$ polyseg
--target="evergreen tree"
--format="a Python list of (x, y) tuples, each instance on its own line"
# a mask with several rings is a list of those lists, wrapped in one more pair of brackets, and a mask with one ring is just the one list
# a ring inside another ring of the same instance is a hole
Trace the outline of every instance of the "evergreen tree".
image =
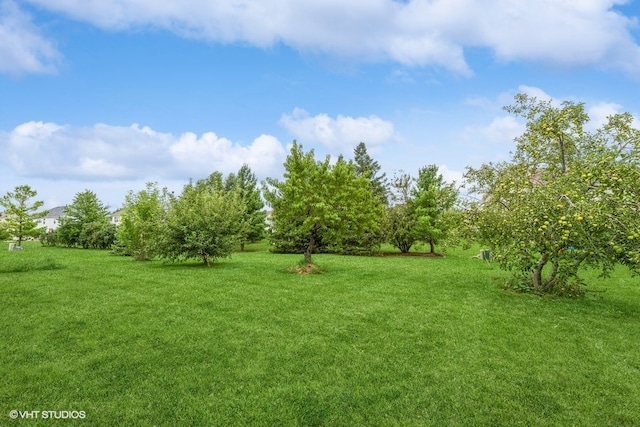
[(263, 210), (264, 204), (261, 198), (260, 191), (257, 187), (257, 180), (255, 175), (246, 163), (240, 169), (237, 174), (230, 174), (225, 181), (225, 190), (231, 192), (237, 192), (245, 208), (243, 214), (239, 236), (240, 246), (240, 250), (243, 251), (246, 243), (259, 241), (265, 236), (266, 212)]
[[(103, 205), (95, 193), (89, 190), (86, 190), (76, 194), (72, 203), (64, 209), (64, 214), (60, 221), (60, 226), (57, 230), (58, 240), (63, 244), (69, 246), (82, 246), (83, 248), (102, 247), (106, 246), (103, 242), (107, 239), (109, 234), (114, 235), (114, 231), (109, 227), (110, 223), (110, 216), (107, 207)], [(102, 230), (106, 236), (100, 237), (96, 237), (96, 230)]]
[(448, 217), (457, 199), (458, 193), (454, 183), (446, 183), (442, 175), (438, 173), (438, 168), (435, 164), (420, 168), (416, 184), (412, 191), (411, 211), (415, 218), (415, 235), (417, 239), (429, 244), (431, 253), (435, 253), (435, 244), (446, 237), (452, 225)]
[(356, 174), (360, 177), (365, 177), (369, 180), (372, 192), (380, 199), (383, 204), (388, 204), (388, 185), (385, 173), (379, 174), (381, 168), (378, 162), (376, 161), (368, 154), (366, 146), (364, 142), (360, 142), (354, 151), (354, 161), (356, 168)]

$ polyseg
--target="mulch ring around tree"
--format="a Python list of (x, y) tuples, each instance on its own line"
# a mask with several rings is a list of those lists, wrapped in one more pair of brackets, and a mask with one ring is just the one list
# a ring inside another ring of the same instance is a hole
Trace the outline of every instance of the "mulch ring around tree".
[(436, 258), (445, 256), (443, 254), (432, 252), (434, 253), (428, 252), (408, 252), (404, 253), (400, 252), (381, 252), (380, 255), (385, 257), (389, 256), (393, 256), (416, 257), (436, 257)]
[(311, 263), (307, 263), (305, 264), (300, 264), (289, 267), (289, 271), (293, 273), (297, 273), (302, 275), (313, 274), (318, 274), (322, 273), (322, 269), (318, 265)]

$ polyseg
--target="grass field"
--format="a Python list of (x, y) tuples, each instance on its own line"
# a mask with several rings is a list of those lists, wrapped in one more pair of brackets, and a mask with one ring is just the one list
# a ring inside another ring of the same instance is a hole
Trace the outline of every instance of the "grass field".
[[(302, 276), (286, 271), (301, 257), (268, 253), (262, 244), (206, 268), (197, 263), (165, 265), (160, 262), (138, 262), (99, 251), (41, 247), (33, 242), (22, 252), (0, 251), (0, 425), (180, 426), (286, 425), (372, 426), (640, 426), (640, 281), (621, 269), (606, 281), (588, 273), (588, 283), (607, 292), (591, 293), (584, 299), (543, 298), (504, 291), (500, 287), (506, 276), (494, 264), (471, 259), (472, 252), (452, 251), (445, 258), (313, 256), (325, 273)], [(11, 420), (12, 411), (84, 411), (85, 419), (21, 419)]]

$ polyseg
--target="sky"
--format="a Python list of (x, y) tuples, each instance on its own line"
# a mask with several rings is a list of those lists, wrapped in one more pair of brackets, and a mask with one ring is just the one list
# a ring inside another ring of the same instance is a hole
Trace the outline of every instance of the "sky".
[(323, 159), (326, 155), (352, 157), (355, 146), (362, 140), (388, 176), (404, 171), (415, 176), (420, 167), (436, 163), (447, 180), (461, 182), (466, 167), (508, 159), (524, 123), (503, 110), (518, 92), (539, 98), (583, 102), (595, 130), (610, 114), (627, 111), (640, 118), (640, 0), (217, 0), (0, 0), (0, 196), (25, 183), (35, 189), (47, 208), (69, 204), (77, 193), (90, 189), (113, 211), (121, 206), (128, 191), (140, 191), (151, 181), (178, 193), (190, 179), (198, 180), (217, 170), (227, 175), (247, 163), (260, 180), (283, 177), (283, 163), (294, 139)]

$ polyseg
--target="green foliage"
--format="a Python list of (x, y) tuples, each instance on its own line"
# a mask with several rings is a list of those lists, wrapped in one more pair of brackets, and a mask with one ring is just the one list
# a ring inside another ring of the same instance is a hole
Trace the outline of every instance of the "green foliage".
[(237, 174), (230, 174), (225, 181), (225, 190), (231, 192), (237, 192), (244, 207), (238, 238), (239, 238), (241, 251), (244, 250), (245, 244), (260, 241), (265, 235), (265, 226), (266, 212), (263, 210), (264, 206), (260, 195), (260, 191), (257, 187), (257, 180), (255, 175), (246, 163), (240, 169)]
[[(57, 239), (59, 243), (70, 247), (79, 246), (86, 249), (91, 248), (109, 248), (114, 239), (114, 230), (110, 227), (109, 212), (108, 210), (97, 197), (95, 193), (89, 190), (86, 190), (76, 194), (72, 203), (64, 209), (64, 214), (60, 221), (60, 225), (57, 231)], [(111, 242), (108, 245), (104, 242)]]
[(355, 166), (341, 157), (332, 166), (328, 157), (323, 161), (315, 161), (313, 150), (305, 154), (301, 145), (295, 142), (285, 162), (285, 172), (283, 181), (268, 179), (264, 189), (265, 198), (272, 209), (272, 228), (271, 241), (276, 247), (295, 246), (301, 242), (304, 247), (305, 262), (311, 263), (311, 255), (322, 241), (331, 251), (338, 251), (348, 242), (360, 242), (379, 232), (380, 223), (383, 216), (383, 207), (378, 198), (373, 195), (368, 178), (357, 176)]
[(165, 220), (169, 206), (169, 196), (166, 188), (160, 190), (157, 183), (147, 183), (146, 188), (136, 193), (130, 191), (126, 196), (121, 220), (117, 232), (118, 245), (122, 247), (122, 252), (131, 255), (137, 260), (147, 260), (155, 256), (163, 224)]
[(47, 230), (43, 232), (42, 232), (39, 237), (39, 241), (41, 242), (42, 246), (46, 246), (50, 247), (57, 246), (58, 242), (58, 235), (57, 230)]
[(386, 242), (391, 244), (404, 253), (408, 252), (415, 243), (417, 239), (415, 227), (417, 222), (410, 206), (411, 198), (411, 193), (415, 179), (403, 171), (395, 173), (391, 183), (390, 194), (390, 198), (392, 202), (391, 206), (387, 208), (384, 226), (384, 237)]
[(385, 225), (385, 235), (386, 241), (396, 247), (403, 253), (409, 252), (411, 248), (417, 240), (417, 236), (415, 231), (417, 222), (415, 217), (407, 204), (398, 204), (387, 209), (387, 215)]
[(410, 209), (415, 218), (415, 227), (414, 231), (416, 239), (429, 244), (431, 253), (435, 253), (435, 244), (446, 238), (450, 231), (455, 225), (455, 216), (450, 215), (458, 196), (458, 192), (454, 183), (446, 183), (442, 175), (438, 173), (438, 168), (435, 164), (420, 168), (416, 184), (412, 191), (412, 198), (410, 202)]
[(86, 249), (109, 249), (115, 243), (116, 237), (116, 226), (110, 223), (106, 223), (102, 221), (94, 221), (92, 222), (84, 223), (82, 226), (78, 241), (79, 245)]
[(7, 240), (11, 238), (11, 235), (8, 229), (8, 226), (5, 221), (0, 221), (0, 241), (2, 241)]
[(13, 192), (9, 192), (0, 199), (0, 204), (5, 210), (6, 217), (4, 227), (4, 231), (0, 230), (0, 237), (14, 237), (18, 239), (18, 245), (21, 245), (23, 240), (28, 237), (37, 237), (42, 232), (38, 227), (38, 219), (42, 218), (46, 215), (46, 211), (37, 211), (43, 206), (44, 202), (40, 201), (36, 201), (30, 204), (29, 200), (36, 196), (37, 192), (27, 185), (16, 186)]
[(417, 180), (401, 170), (394, 175), (391, 186), (391, 198), (393, 205), (387, 209), (387, 216), (385, 224), (385, 238), (387, 242), (393, 245), (404, 253), (408, 252), (415, 243), (420, 241), (429, 244), (431, 253), (435, 253), (435, 245), (443, 240), (451, 237), (452, 232), (457, 226), (459, 219), (453, 208), (458, 196), (458, 192), (454, 183), (446, 183), (442, 175), (438, 173), (437, 165), (430, 165), (420, 169)]
[(582, 282), (578, 276), (579, 266), (586, 265), (599, 268), (605, 276), (619, 262), (636, 271), (640, 265), (640, 131), (631, 127), (632, 117), (628, 114), (613, 115), (603, 128), (593, 133), (583, 131), (588, 118), (581, 104), (566, 102), (557, 108), (550, 102), (541, 102), (524, 95), (517, 95), (515, 105), (505, 109), (528, 119), (526, 132), (517, 139), (517, 149), (510, 161), (467, 170), (467, 177), (473, 191), (482, 195), (482, 202), (470, 205), (468, 223), (481, 239), (492, 247), (494, 257), (503, 268), (512, 272), (511, 282), (538, 293), (579, 293)]
[(237, 244), (245, 208), (238, 192), (228, 192), (223, 189), (220, 173), (215, 172), (206, 179), (198, 181), (195, 185), (191, 184), (185, 186), (180, 198), (171, 198), (168, 214), (159, 234), (158, 254), (163, 258), (174, 261), (196, 258), (202, 260), (205, 265), (209, 266), (211, 261), (230, 256), (235, 245)]
[(360, 142), (354, 150), (354, 162), (356, 169), (356, 175), (359, 177), (366, 177), (369, 181), (371, 189), (375, 196), (379, 198), (384, 205), (388, 205), (388, 185), (385, 173), (379, 174), (381, 167), (378, 162), (373, 159), (368, 153), (365, 142)]

